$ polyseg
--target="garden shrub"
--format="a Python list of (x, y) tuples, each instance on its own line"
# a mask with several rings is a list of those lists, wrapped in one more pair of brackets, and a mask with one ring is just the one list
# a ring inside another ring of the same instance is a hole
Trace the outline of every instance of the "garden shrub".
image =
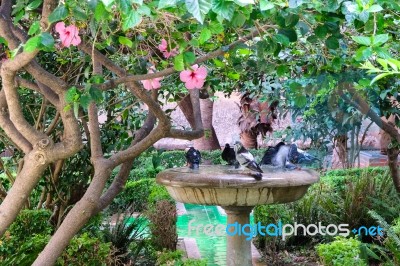
[(112, 260), (112, 254), (111, 243), (106, 243), (102, 242), (99, 238), (93, 238), (85, 233), (79, 236), (75, 236), (70, 243), (64, 251), (61, 257), (58, 258), (56, 265), (64, 266), (65, 265), (74, 265), (78, 266), (95, 265), (110, 265)]
[[(103, 235), (104, 242), (110, 242), (112, 245), (114, 250), (113, 257), (118, 259), (114, 265), (125, 265), (139, 253), (144, 246), (144, 233), (146, 222), (143, 217), (137, 216), (134, 220), (132, 217), (132, 213), (124, 214), (118, 213), (116, 218), (117, 222), (113, 225), (111, 225), (111, 221), (104, 226)], [(129, 253), (129, 248), (132, 242), (136, 243), (135, 251), (131, 249)]]
[[(44, 246), (42, 244), (46, 236), (52, 233), (53, 229), (49, 222), (51, 212), (47, 210), (22, 210), (13, 224), (8, 229), (0, 240), (0, 262), (5, 265), (19, 265), (23, 264), (30, 259), (27, 255), (23, 255), (21, 249), (26, 250), (31, 250), (31, 253), (40, 252)], [(11, 258), (17, 255), (15, 254), (21, 254), (21, 261), (11, 263)]]
[(170, 201), (166, 200), (158, 200), (155, 204), (151, 209), (149, 209), (146, 215), (150, 221), (149, 227), (151, 232), (152, 241), (157, 250), (161, 250), (166, 249), (175, 251), (178, 237), (176, 228), (177, 214), (176, 205)]
[(317, 253), (320, 258), (323, 265), (328, 266), (344, 266), (342, 265), (351, 266), (359, 266), (368, 265), (365, 261), (360, 258), (360, 251), (361, 241), (352, 238), (335, 237), (335, 241), (327, 244), (320, 244), (316, 246)]
[(148, 208), (152, 208), (158, 202), (162, 200), (168, 201), (169, 202), (175, 204), (175, 203), (174, 199), (170, 196), (167, 190), (164, 186), (154, 183), (154, 184), (151, 188), (150, 194), (148, 196), (147, 200), (148, 204)]
[(158, 252), (157, 254), (157, 258), (158, 256), (156, 263), (157, 266), (165, 266), (169, 265), (180, 266), (207, 266), (207, 261), (203, 259), (185, 259), (183, 258), (184, 252), (180, 250), (172, 251), (168, 251), (164, 250), (163, 252)]
[(129, 181), (126, 183), (125, 188), (115, 199), (111, 207), (113, 209), (117, 209), (123, 211), (128, 210), (130, 207), (132, 211), (141, 212), (146, 209), (147, 203), (148, 198), (152, 190), (152, 187), (156, 184), (155, 179), (145, 178), (146, 179), (141, 179), (137, 181)]

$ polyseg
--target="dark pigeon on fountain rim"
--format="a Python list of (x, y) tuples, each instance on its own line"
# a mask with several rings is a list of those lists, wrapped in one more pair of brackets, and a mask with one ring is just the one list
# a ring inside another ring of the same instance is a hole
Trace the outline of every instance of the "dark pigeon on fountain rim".
[(188, 151), (187, 151), (185, 155), (188, 167), (191, 169), (199, 169), (199, 165), (201, 161), (201, 153), (193, 147), (190, 147)]
[(240, 167), (238, 160), (237, 162), (236, 155), (234, 149), (235, 148), (229, 147), (231, 146), (227, 143), (226, 142), (224, 150), (222, 152), (221, 156), (223, 160), (227, 162), (228, 165), (234, 165), (236, 169)]
[(241, 142), (237, 141), (234, 146), (234, 150), (235, 152), (236, 158), (240, 165), (245, 167), (255, 172), (255, 173), (250, 174), (257, 180), (261, 180), (263, 171), (262, 170), (255, 160), (253, 155), (246, 149), (243, 146)]

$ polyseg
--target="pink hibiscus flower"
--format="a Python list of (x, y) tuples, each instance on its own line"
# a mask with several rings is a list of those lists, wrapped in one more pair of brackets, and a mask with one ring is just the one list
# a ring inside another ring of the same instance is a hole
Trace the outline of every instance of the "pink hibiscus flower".
[(158, 47), (161, 52), (162, 52), (164, 57), (167, 59), (171, 57), (173, 57), (177, 55), (178, 53), (177, 48), (175, 48), (170, 51), (167, 50), (168, 46), (167, 42), (164, 38), (163, 40), (162, 38), (161, 43)]
[[(142, 80), (141, 83), (142, 83), (144, 88), (148, 90), (157, 89), (161, 87), (160, 80), (164, 79), (161, 76), (160, 78), (156, 78), (147, 80)], [(153, 67), (151, 67), (148, 72), (149, 73), (155, 73), (155, 68)]]
[(68, 47), (72, 45), (77, 46), (81, 43), (81, 39), (78, 34), (79, 34), (79, 29), (74, 25), (70, 25), (66, 27), (65, 26), (64, 22), (58, 22), (55, 26), (55, 30), (59, 33), (61, 42), (64, 47)]
[(195, 89), (195, 88), (199, 89), (203, 87), (205, 80), (207, 76), (207, 70), (204, 66), (200, 67), (196, 64), (197, 65), (193, 65), (191, 70), (185, 70), (180, 73), (180, 80), (185, 83), (185, 87), (188, 89)]

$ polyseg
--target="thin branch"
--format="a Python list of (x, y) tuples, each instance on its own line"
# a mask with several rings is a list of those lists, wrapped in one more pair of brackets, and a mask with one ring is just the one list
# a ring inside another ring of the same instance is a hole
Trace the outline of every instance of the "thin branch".
[[(366, 101), (360, 97), (360, 95), (355, 91), (352, 83), (344, 82), (338, 86), (340, 95), (344, 100), (353, 106), (357, 109), (362, 113), (367, 116), (376, 124), (383, 130), (386, 132), (400, 144), (400, 134), (394, 126), (380, 118), (370, 107)], [(353, 99), (349, 99), (344, 93), (344, 91), (348, 91), (351, 95)]]

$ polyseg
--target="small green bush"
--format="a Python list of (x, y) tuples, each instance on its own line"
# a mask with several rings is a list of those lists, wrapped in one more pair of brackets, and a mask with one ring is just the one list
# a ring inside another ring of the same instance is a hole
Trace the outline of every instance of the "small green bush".
[(330, 243), (326, 244), (320, 244), (316, 246), (317, 253), (320, 258), (323, 265), (328, 266), (359, 266), (368, 265), (365, 261), (360, 258), (360, 248), (361, 242), (353, 238), (335, 237), (336, 240)]
[(128, 181), (125, 186), (125, 188), (116, 198), (113, 203), (111, 207), (113, 209), (124, 210), (124, 211), (131, 207), (133, 211), (140, 212), (146, 209), (147, 205), (147, 201), (150, 194), (152, 190), (152, 187), (156, 184), (154, 179), (146, 178), (136, 181)]
[(161, 252), (157, 252), (157, 260), (156, 265), (159, 266), (165, 266), (169, 265), (180, 266), (207, 266), (207, 261), (203, 259), (200, 260), (196, 259), (184, 259), (183, 256), (184, 252), (180, 250), (172, 251), (165, 251)]
[[(22, 210), (15, 221), (0, 239), (0, 262), (4, 265), (22, 265), (37, 253), (38, 254), (44, 246), (43, 242), (46, 236), (52, 233), (53, 229), (49, 222), (51, 214), (48, 210)], [(22, 257), (18, 261), (10, 259), (17, 255), (16, 254), (20, 254)], [(32, 254), (23, 255), (25, 251), (30, 251)], [(24, 265), (30, 265), (29, 263)]]
[(65, 265), (74, 265), (78, 266), (93, 265), (109, 265), (111, 261), (112, 256), (111, 243), (103, 243), (100, 239), (96, 238), (92, 238), (86, 233), (73, 238), (67, 248), (63, 253), (61, 257), (57, 259), (56, 265), (64, 266)]
[(171, 203), (175, 203), (174, 199), (170, 196), (165, 186), (159, 185), (155, 183), (154, 183), (149, 194), (147, 199), (148, 205), (149, 208), (153, 207), (158, 202), (162, 200), (165, 200)]

